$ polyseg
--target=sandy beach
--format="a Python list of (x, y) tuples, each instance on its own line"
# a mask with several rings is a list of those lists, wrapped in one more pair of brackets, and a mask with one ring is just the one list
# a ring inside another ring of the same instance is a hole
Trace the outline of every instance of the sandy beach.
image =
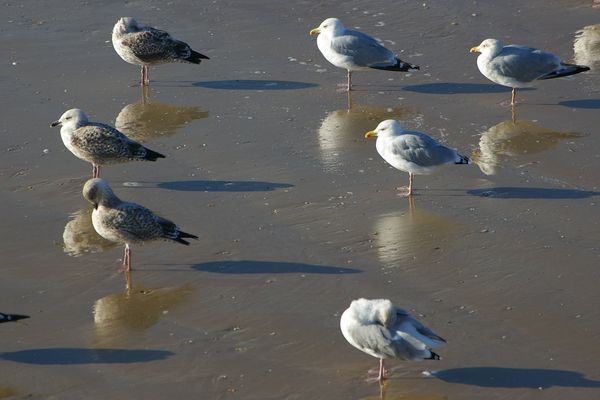
[[(4, 54), (1, 71), (0, 182), (1, 248), (0, 311), (31, 315), (31, 319), (0, 325), (0, 398), (55, 399), (157, 399), (190, 397), (208, 399), (380, 399), (380, 386), (366, 383), (366, 373), (378, 360), (351, 348), (339, 330), (339, 316), (354, 298), (387, 298), (410, 311), (449, 342), (438, 351), (443, 360), (418, 363), (390, 361), (393, 371), (382, 396), (386, 399), (591, 399), (600, 397), (600, 292), (598, 288), (600, 257), (600, 32), (600, 12), (588, 0), (476, 1), (301, 1), (291, 5), (261, 0), (163, 3), (156, 1), (61, 2), (58, 6), (27, 0), (2, 5), (1, 41)], [(189, 246), (163, 242), (134, 247), (133, 290), (127, 294), (120, 268), (123, 248), (98, 237), (90, 222), (91, 205), (80, 194), (92, 166), (74, 157), (62, 144), (58, 129), (49, 127), (66, 109), (82, 108), (91, 120), (110, 124), (168, 157), (153, 163), (134, 162), (102, 168), (102, 175), (121, 198), (145, 205), (200, 238)], [(494, 84), (481, 75), (469, 49), (488, 37), (539, 48), (592, 67), (591, 71), (567, 78), (543, 81), (533, 89), (519, 91), (515, 124), (503, 102), (510, 99), (510, 89)], [(387, 118), (399, 119), (406, 128), (423, 131), (474, 159), (472, 165), (450, 165), (431, 176), (417, 176), (413, 199), (399, 198), (396, 187), (408, 184), (408, 175), (386, 165), (365, 133)], [(336, 90), (347, 74), (325, 61), (308, 32), (329, 16), (378, 38), (407, 62), (420, 65), (421, 71), (398, 73), (380, 71), (355, 73), (352, 98)], [(111, 47), (111, 29), (121, 15), (163, 29), (210, 57), (199, 65), (171, 64), (151, 68), (149, 92), (141, 93), (138, 67), (123, 62)]]

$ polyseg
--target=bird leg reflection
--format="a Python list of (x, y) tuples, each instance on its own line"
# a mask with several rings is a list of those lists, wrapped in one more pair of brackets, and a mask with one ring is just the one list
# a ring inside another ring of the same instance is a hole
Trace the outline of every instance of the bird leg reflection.
[(513, 124), (516, 123), (516, 108), (514, 104), (512, 104), (511, 107), (511, 112), (512, 120)]
[(132, 286), (132, 282), (131, 271), (124, 270), (124, 272), (126, 283), (126, 293), (128, 297), (131, 293)]
[(142, 97), (142, 101), (140, 102), (144, 105), (148, 104), (150, 101), (149, 90), (149, 86), (143, 85), (141, 85)]

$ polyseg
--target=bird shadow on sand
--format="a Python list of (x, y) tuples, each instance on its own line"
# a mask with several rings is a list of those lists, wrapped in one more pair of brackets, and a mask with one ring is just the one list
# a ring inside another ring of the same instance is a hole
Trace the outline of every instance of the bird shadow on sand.
[(584, 99), (582, 100), (571, 100), (559, 102), (558, 105), (576, 109), (600, 109), (600, 99)]
[(0, 359), (12, 361), (26, 364), (45, 365), (69, 365), (92, 364), (123, 364), (156, 361), (166, 359), (176, 353), (170, 352), (171, 351), (139, 349), (75, 348), (42, 348), (10, 352), (0, 353)]
[(439, 379), (449, 383), (455, 383), (482, 387), (505, 388), (549, 388), (553, 386), (591, 388), (600, 388), (600, 381), (588, 379), (581, 373), (572, 371), (549, 369), (510, 368), (492, 367), (470, 367), (468, 368), (461, 368), (449, 369), (435, 372), (434, 376)]
[(318, 84), (305, 82), (276, 80), (221, 80), (219, 81), (201, 81), (192, 83), (192, 86), (197, 87), (202, 87), (211, 89), (230, 90), (265, 90), (269, 91), (276, 90), (293, 90), (310, 88), (319, 86)]
[(257, 181), (228, 181), (194, 180), (192, 181), (175, 181), (158, 183), (157, 187), (164, 189), (180, 191), (192, 191), (215, 192), (251, 192), (274, 191), (279, 189), (290, 188), (295, 185), (284, 183), (280, 183)]
[(473, 196), (509, 199), (582, 199), (600, 195), (600, 192), (588, 191), (572, 189), (542, 188), (510, 187), (494, 187), (496, 188), (478, 189), (466, 191), (468, 194)]
[(361, 270), (350, 268), (315, 265), (301, 263), (246, 260), (238, 261), (217, 261), (192, 265), (192, 269), (200, 271), (227, 274), (279, 274), (292, 273), (315, 274), (351, 274), (363, 272)]
[[(404, 86), (403, 89), (407, 91), (429, 94), (445, 94), (449, 95), (460, 94), (495, 93), (501, 93), (510, 92), (511, 88), (506, 87), (494, 84), (464, 83), (445, 82), (440, 83), (435, 83), (423, 84)], [(535, 90), (531, 88), (522, 88), (518, 91)]]

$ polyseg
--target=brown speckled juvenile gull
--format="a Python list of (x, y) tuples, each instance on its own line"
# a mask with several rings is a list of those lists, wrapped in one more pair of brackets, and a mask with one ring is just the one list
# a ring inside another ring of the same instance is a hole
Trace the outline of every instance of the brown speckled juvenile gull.
[(113, 29), (112, 36), (112, 42), (115, 50), (123, 60), (129, 63), (141, 66), (141, 85), (149, 85), (148, 66), (176, 62), (199, 64), (202, 59), (208, 59), (210, 58), (195, 51), (186, 43), (173, 38), (169, 33), (147, 26), (140, 26), (134, 18), (128, 17), (123, 17), (118, 20)]
[(105, 180), (98, 178), (87, 180), (83, 189), (83, 196), (95, 206), (92, 215), (92, 224), (99, 235), (110, 241), (126, 244), (123, 262), (124, 271), (131, 271), (131, 244), (157, 240), (165, 240), (177, 242), (186, 245), (190, 243), (183, 238), (199, 238), (196, 236), (182, 231), (173, 222), (158, 216), (148, 209), (135, 203), (121, 201), (114, 193)]
[(72, 109), (67, 111), (56, 121), (51, 124), (52, 127), (61, 126), (61, 137), (64, 144), (75, 156), (93, 165), (93, 178), (99, 177), (100, 166), (110, 164), (126, 162), (131, 160), (148, 161), (155, 161), (159, 158), (165, 158), (165, 156), (146, 147), (130, 139), (115, 128), (105, 124), (89, 122), (84, 112), (78, 109)]
[(425, 360), (440, 360), (439, 356), (430, 349), (442, 346), (446, 341), (430, 329), (417, 320), (405, 310), (395, 307), (390, 300), (382, 299), (376, 299), (370, 300), (362, 298), (352, 302), (349, 308), (345, 310), (340, 319), (340, 327), (344, 337), (354, 347), (372, 356), (380, 359), (379, 373), (376, 380), (383, 381), (385, 372), (384, 359), (391, 358), (414, 361)]

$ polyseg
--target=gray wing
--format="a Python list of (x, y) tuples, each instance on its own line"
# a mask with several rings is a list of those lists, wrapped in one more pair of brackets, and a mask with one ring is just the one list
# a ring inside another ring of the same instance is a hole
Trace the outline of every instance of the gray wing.
[(363, 349), (368, 349), (376, 353), (384, 355), (388, 357), (396, 357), (397, 353), (392, 338), (388, 329), (381, 325), (375, 324), (369, 325), (357, 325), (350, 329), (349, 328), (349, 333), (356, 345)]
[(352, 57), (354, 62), (358, 65), (369, 67), (377, 66), (382, 67), (396, 64), (396, 57), (392, 52), (383, 46), (373, 38), (367, 35), (357, 31), (348, 31), (345, 35), (336, 37), (332, 41), (331, 46), (333, 50), (340, 54)]
[(429, 328), (424, 325), (419, 321), (414, 318), (411, 314), (404, 310), (399, 308), (396, 308), (397, 324), (399, 325), (405, 322), (408, 322), (414, 326), (418, 333), (431, 339), (435, 341), (446, 342), (446, 340), (441, 337)]
[(189, 45), (183, 42), (173, 38), (170, 34), (164, 31), (149, 27), (141, 31), (128, 34), (122, 43), (126, 46), (134, 53), (136, 57), (145, 62), (149, 63), (167, 60), (174, 60), (182, 58), (188, 58), (192, 51)]
[(392, 146), (392, 153), (406, 160), (423, 167), (432, 167), (454, 161), (456, 157), (456, 151), (448, 148), (442, 145), (428, 136), (419, 132), (406, 132), (394, 139)]
[(114, 128), (108, 125), (91, 123), (75, 130), (72, 141), (75, 146), (91, 154), (97, 159), (106, 160), (123, 158), (134, 159), (144, 158), (146, 154), (146, 148), (140, 144), (130, 139)]
[(490, 62), (490, 67), (495, 69), (502, 75), (515, 78), (519, 81), (525, 82), (532, 81), (553, 71), (560, 67), (561, 61), (557, 56), (551, 53), (541, 51), (533, 48), (513, 45), (509, 45), (504, 47), (502, 51)]

